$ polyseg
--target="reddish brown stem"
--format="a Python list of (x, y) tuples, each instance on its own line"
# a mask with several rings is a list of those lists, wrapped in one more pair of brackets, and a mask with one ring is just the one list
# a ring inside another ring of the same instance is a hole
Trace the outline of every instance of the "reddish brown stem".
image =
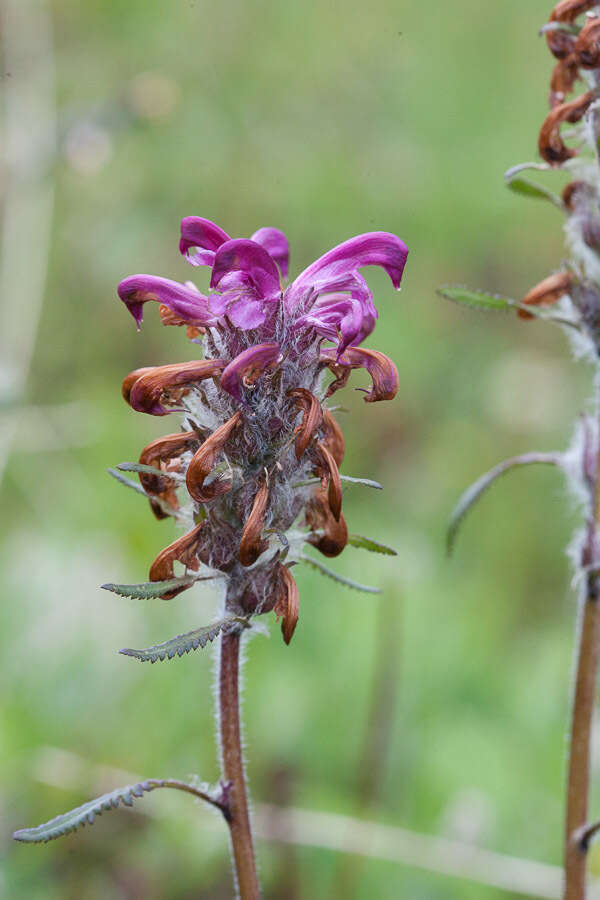
[(565, 838), (565, 867), (564, 900), (584, 900), (586, 893), (586, 847), (578, 837), (587, 824), (590, 770), (591, 735), (598, 667), (600, 640), (600, 585), (597, 556), (600, 478), (597, 471), (594, 508), (588, 531), (587, 541), (583, 556), (584, 562), (589, 568), (586, 578), (586, 589), (581, 601), (582, 605), (577, 626), (577, 654), (573, 705), (571, 722), (567, 785), (567, 800)]
[(260, 900), (260, 892), (257, 875), (248, 808), (241, 741), (239, 706), (239, 655), (241, 638), (239, 633), (222, 634), (221, 646), (219, 685), (221, 758), (223, 777), (228, 796), (228, 816), (236, 883), (241, 900)]

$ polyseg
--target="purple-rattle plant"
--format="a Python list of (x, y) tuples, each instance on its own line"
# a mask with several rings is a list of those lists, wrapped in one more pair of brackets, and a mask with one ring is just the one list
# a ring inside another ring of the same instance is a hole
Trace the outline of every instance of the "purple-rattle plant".
[[(383, 353), (360, 346), (373, 330), (378, 314), (360, 268), (380, 265), (399, 289), (408, 250), (400, 238), (385, 232), (366, 233), (342, 243), (313, 263), (284, 289), (289, 256), (287, 238), (276, 228), (262, 228), (249, 239), (233, 239), (212, 221), (190, 216), (181, 222), (180, 250), (190, 264), (210, 268), (210, 292), (204, 295), (190, 282), (180, 283), (148, 275), (131, 276), (119, 284), (118, 294), (140, 327), (146, 302), (158, 301), (164, 325), (185, 326), (198, 357), (182, 363), (134, 370), (123, 381), (122, 394), (133, 409), (155, 416), (179, 415), (180, 429), (147, 445), (137, 463), (123, 463), (111, 474), (146, 496), (157, 519), (171, 517), (185, 532), (153, 560), (147, 584), (103, 586), (123, 596), (171, 599), (196, 583), (213, 579), (222, 592), (219, 620), (144, 650), (123, 649), (120, 653), (150, 662), (179, 656), (220, 637), (217, 711), (222, 776), (216, 789), (172, 780), (153, 779), (113, 792), (40, 826), (15, 832), (18, 841), (44, 842), (94, 820), (94, 815), (160, 786), (190, 791), (221, 810), (230, 830), (236, 889), (244, 900), (260, 897), (247, 798), (240, 734), (239, 691), (240, 645), (258, 616), (272, 612), (280, 619), (284, 641), (289, 644), (299, 619), (299, 593), (291, 568), (302, 561), (356, 588), (375, 590), (339, 577), (304, 552), (308, 544), (329, 558), (340, 555), (347, 543), (379, 553), (395, 552), (361, 535), (349, 535), (342, 511), (343, 480), (378, 486), (376, 482), (340, 475), (345, 438), (327, 402), (347, 382), (353, 369), (365, 368), (371, 380), (365, 402), (393, 399), (399, 386), (396, 365)], [(129, 480), (122, 471), (138, 472), (141, 486)]]
[[(586, 0), (560, 0), (542, 30), (556, 62), (550, 82), (550, 110), (539, 131), (538, 150), (544, 162), (519, 165), (505, 173), (508, 186), (515, 192), (548, 200), (566, 215), (565, 229), (568, 257), (555, 272), (542, 280), (521, 301), (450, 287), (440, 292), (448, 298), (481, 309), (516, 309), (522, 319), (540, 318), (560, 324), (572, 338), (576, 355), (585, 357), (595, 367), (596, 389), (596, 411), (580, 419), (570, 450), (564, 453), (528, 453), (502, 462), (483, 476), (464, 493), (453, 513), (447, 543), (451, 551), (459, 525), (470, 507), (499, 476), (516, 466), (538, 463), (560, 466), (583, 505), (585, 524), (570, 546), (576, 578), (581, 587), (577, 623), (574, 690), (570, 734), (564, 842), (564, 900), (584, 900), (586, 888), (586, 855), (591, 838), (600, 828), (600, 824), (588, 822), (591, 729), (596, 693), (600, 638), (600, 390), (598, 363), (600, 348), (600, 4)], [(563, 170), (570, 178), (560, 197), (522, 174), (527, 170)], [(571, 101), (566, 99), (580, 79), (585, 82), (588, 90)], [(570, 131), (560, 132), (564, 123), (573, 126)], [(575, 140), (575, 146), (566, 145), (565, 138)]]

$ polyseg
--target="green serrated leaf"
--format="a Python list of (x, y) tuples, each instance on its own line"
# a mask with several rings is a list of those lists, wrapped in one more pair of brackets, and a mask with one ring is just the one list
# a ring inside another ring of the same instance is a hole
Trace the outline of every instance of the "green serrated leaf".
[(381, 490), (383, 489), (382, 485), (378, 482), (371, 479), (355, 477), (340, 474), (340, 479), (347, 482), (364, 486), (376, 489)]
[(108, 468), (108, 473), (120, 483), (147, 498), (149, 497), (142, 486), (128, 478), (116, 469)]
[(386, 555), (397, 556), (397, 551), (387, 546), (372, 539), (356, 534), (348, 534), (348, 543), (352, 546), (364, 549), (373, 552)]
[(564, 209), (564, 205), (560, 197), (552, 191), (524, 177), (514, 177), (506, 182), (507, 187), (512, 191), (521, 195), (547, 200), (560, 209)]
[(28, 843), (44, 843), (75, 831), (81, 826), (88, 824), (93, 824), (96, 815), (101, 815), (103, 811), (108, 811), (118, 807), (120, 803), (127, 806), (132, 806), (135, 798), (141, 798), (145, 792), (149, 792), (161, 786), (160, 782), (150, 780), (116, 789), (98, 798), (90, 801), (37, 827), (18, 830), (12, 835), (15, 840)]
[(165, 472), (155, 467), (133, 462), (124, 462), (117, 464), (116, 469), (122, 471), (126, 471), (152, 475), (170, 479), (174, 481), (181, 481), (182, 477), (172, 472)]
[(487, 311), (506, 311), (512, 308), (516, 305), (516, 301), (509, 298), (499, 296), (480, 291), (469, 290), (461, 287), (442, 287), (437, 290), (438, 294), (451, 301), (475, 309)]
[(210, 625), (199, 628), (184, 634), (178, 635), (167, 641), (142, 650), (126, 648), (119, 650), (121, 654), (131, 656), (143, 662), (148, 661), (153, 663), (159, 660), (170, 659), (176, 656), (180, 657), (199, 647), (204, 648), (208, 642), (212, 642), (220, 633), (234, 627), (250, 627), (248, 620), (241, 617), (229, 617)]
[[(382, 490), (383, 486), (378, 482), (371, 479), (354, 477), (340, 474), (340, 479), (349, 483), (360, 485), (375, 489)], [(294, 483), (293, 487), (297, 488), (307, 486), (315, 485), (321, 483), (321, 479), (317, 478), (312, 478), (304, 481)]]
[(145, 781), (119, 788), (36, 827), (23, 829), (14, 832), (13, 838), (18, 841), (28, 843), (44, 843), (75, 831), (81, 826), (93, 824), (96, 816), (116, 808), (120, 805), (132, 806), (136, 798), (141, 798), (144, 794), (158, 788), (168, 788), (186, 792), (205, 801), (218, 809), (227, 816), (228, 810), (222, 790), (210, 789), (208, 785), (182, 782), (176, 779), (147, 779)]
[(343, 585), (352, 589), (368, 593), (375, 594), (381, 593), (381, 589), (356, 582), (335, 572), (313, 558), (301, 554), (300, 559), (322, 574)]
[(559, 453), (528, 453), (503, 461), (485, 473), (464, 491), (452, 512), (448, 529), (446, 545), (448, 556), (452, 553), (460, 527), (469, 511), (487, 489), (494, 483), (497, 478), (514, 468), (521, 465), (542, 464), (548, 464), (560, 466), (562, 458)]
[(134, 599), (153, 599), (160, 598), (163, 593), (182, 587), (191, 585), (197, 581), (210, 579), (219, 576), (211, 576), (199, 577), (195, 575), (186, 575), (164, 581), (148, 582), (130, 585), (109, 583), (101, 585), (101, 588), (122, 596)]

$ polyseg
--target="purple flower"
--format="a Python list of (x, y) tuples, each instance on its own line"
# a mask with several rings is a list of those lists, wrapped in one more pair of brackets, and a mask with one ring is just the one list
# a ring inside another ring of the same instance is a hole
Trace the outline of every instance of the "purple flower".
[(158, 300), (187, 324), (203, 327), (217, 326), (237, 332), (237, 348), (232, 334), (230, 342), (237, 355), (248, 345), (241, 332), (256, 331), (259, 342), (272, 341), (276, 331), (292, 343), (300, 341), (302, 333), (330, 340), (336, 345), (338, 360), (348, 347), (359, 345), (373, 330), (378, 314), (366, 281), (359, 271), (362, 267), (374, 265), (382, 267), (389, 275), (395, 288), (399, 289), (408, 250), (399, 238), (387, 232), (373, 232), (357, 236), (337, 246), (310, 265), (284, 291), (280, 282), (280, 274), (285, 277), (288, 270), (289, 247), (284, 234), (276, 228), (261, 228), (248, 239), (231, 239), (225, 231), (209, 220), (198, 217), (187, 217), (182, 220), (180, 250), (193, 265), (211, 267), (210, 294), (205, 296), (191, 286), (149, 276), (135, 276), (120, 283), (119, 293), (139, 325), (142, 319), (142, 305), (149, 300)]

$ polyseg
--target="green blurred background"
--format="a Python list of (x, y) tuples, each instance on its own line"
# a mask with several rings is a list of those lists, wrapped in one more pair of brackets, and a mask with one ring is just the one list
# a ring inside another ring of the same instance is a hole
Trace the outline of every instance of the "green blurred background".
[[(182, 280), (197, 275), (178, 255), (178, 224), (182, 215), (206, 215), (237, 237), (274, 224), (290, 236), (292, 275), (334, 244), (362, 231), (381, 229), (399, 233), (411, 250), (401, 294), (395, 294), (383, 272), (368, 272), (381, 317), (370, 344), (396, 359), (402, 384), (395, 402), (364, 407), (359, 393), (345, 391), (346, 473), (378, 479), (383, 493), (352, 487), (343, 501), (350, 528), (398, 548), (393, 560), (349, 548), (332, 566), (342, 574), (383, 587), (381, 598), (351, 592), (308, 571), (298, 571), (302, 619), (289, 649), (276, 630), (249, 643), (244, 714), (253, 800), (354, 816), (463, 841), (525, 859), (560, 864), (566, 728), (575, 606), (564, 548), (578, 520), (576, 507), (553, 469), (518, 471), (492, 492), (465, 527), (452, 562), (444, 557), (444, 529), (453, 504), (465, 485), (498, 460), (524, 450), (563, 448), (591, 389), (591, 372), (574, 364), (564, 336), (551, 326), (465, 312), (435, 296), (441, 283), (458, 282), (518, 297), (559, 264), (562, 253), (561, 213), (542, 202), (513, 195), (502, 185), (505, 168), (534, 157), (552, 62), (537, 29), (550, 12), (548, 0), (441, 3), (264, 0), (210, 4), (201, 0), (4, 0), (3, 112), (5, 124), (35, 146), (38, 119), (13, 101), (36, 67), (58, 118), (57, 151), (29, 171), (7, 162), (1, 171), (5, 213), (55, 186), (48, 269), (35, 348), (23, 395), (10, 395), (1, 416), (12, 447), (2, 483), (0, 805), (3, 864), (0, 888), (8, 899), (223, 898), (231, 896), (225, 828), (186, 797), (158, 793), (66, 839), (35, 848), (10, 843), (12, 829), (40, 822), (118, 783), (122, 774), (216, 779), (210, 651), (148, 668), (115, 653), (121, 646), (145, 646), (211, 620), (211, 591), (188, 592), (169, 604), (121, 599), (98, 589), (103, 582), (144, 580), (149, 563), (174, 536), (170, 522), (155, 522), (143, 500), (109, 479), (107, 466), (136, 457), (147, 442), (165, 431), (164, 422), (135, 414), (120, 399), (120, 380), (131, 368), (190, 358), (190, 348), (179, 329), (164, 329), (151, 309), (140, 335), (114, 294), (124, 276), (143, 271)], [(261, 840), (257, 843), (267, 898), (352, 897), (493, 900), (521, 895), (413, 867), (370, 859), (360, 865), (326, 848), (286, 846)], [(0, 300), (17, 334), (36, 334), (36, 309), (18, 291)], [(35, 219), (28, 223), (23, 257), (34, 270), (46, 247)], [(385, 745), (370, 763), (365, 734), (374, 714)], [(374, 674), (383, 658), (388, 664), (379, 701), (372, 705)], [(56, 97), (42, 66), (56, 64)]]

